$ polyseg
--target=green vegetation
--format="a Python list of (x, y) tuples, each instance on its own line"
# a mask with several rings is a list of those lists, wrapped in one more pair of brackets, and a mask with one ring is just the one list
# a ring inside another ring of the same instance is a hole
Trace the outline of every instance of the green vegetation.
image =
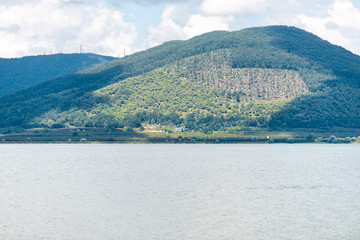
[(20, 58), (4, 59), (0, 58), (0, 96), (31, 86), (40, 82), (54, 78), (63, 75), (77, 72), (88, 68), (95, 65), (114, 60), (115, 58), (92, 54), (87, 54), (61, 54), (47, 55), (31, 56)]
[(303, 79), (297, 71), (285, 69), (273, 68), (259, 68), (251, 67), (235, 68), (231, 67), (232, 54), (230, 49), (223, 49), (198, 55), (178, 61), (174, 64), (167, 67), (173, 72), (177, 72), (181, 73), (183, 77), (193, 82), (201, 84), (208, 87), (220, 89), (226, 93), (222, 94), (232, 98), (238, 102), (245, 102), (258, 100), (290, 99), (308, 92), (308, 88)]
[[(251, 127), (247, 127), (235, 132), (214, 132), (210, 133), (192, 132), (167, 132), (148, 129), (149, 130), (141, 130), (137, 128), (129, 130), (96, 128), (73, 128), (51, 129), (44, 128), (28, 129), (5, 134), (0, 134), (0, 143), (57, 143), (97, 143), (101, 142), (106, 143), (177, 143), (181, 144), (194, 143), (208, 143), (212, 144), (219, 143), (308, 143), (315, 143), (324, 144), (328, 143), (345, 144), (360, 144), (360, 137), (354, 137), (360, 134), (360, 129), (355, 129), (343, 130), (339, 129), (339, 132), (315, 131), (309, 134), (308, 130), (304, 130), (296, 132), (275, 131)], [(308, 139), (309, 135), (313, 135), (314, 139)]]
[[(175, 129), (213, 134), (220, 131), (230, 134), (238, 134), (245, 129), (254, 128), (277, 130), (293, 130), (294, 128), (327, 130), (340, 127), (349, 129), (360, 128), (360, 57), (320, 39), (312, 34), (296, 28), (281, 26), (252, 28), (234, 32), (226, 32), (218, 31), (202, 35), (186, 41), (172, 41), (151, 49), (88, 69), (82, 72), (57, 78), (0, 98), (0, 128), (19, 127), (27, 128), (42, 127), (56, 129), (77, 127), (100, 128), (108, 130), (116, 128), (128, 129), (124, 132), (133, 133), (134, 127), (143, 130), (156, 126), (161, 131), (174, 134)], [(283, 137), (284, 142), (296, 142), (296, 137), (287, 135)], [(251, 135), (249, 139), (262, 140), (258, 135)], [(317, 140), (309, 137), (308, 142)]]
[(310, 95), (306, 95), (298, 98), (293, 101), (288, 103), (282, 110), (273, 114), (270, 120), (269, 125), (274, 128), (312, 128), (329, 129), (333, 127), (358, 128), (360, 127), (360, 89), (351, 87), (349, 85), (337, 84), (336, 87), (328, 87), (323, 90)]
[(105, 124), (109, 127), (139, 127), (143, 124), (159, 124), (172, 127), (179, 127), (183, 126), (188, 129), (206, 132), (224, 130), (228, 127), (241, 126), (260, 126), (265, 127), (272, 113), (280, 109), (285, 104), (285, 100), (237, 102), (233, 95), (221, 88), (211, 88), (191, 81), (176, 72), (171, 73), (163, 68), (159, 68), (146, 74), (131, 78), (112, 84), (93, 93), (96, 99), (106, 99), (105, 103), (101, 101), (90, 108), (76, 111), (72, 110), (60, 112), (55, 110), (48, 112), (41, 117), (34, 120), (34, 124), (38, 123), (42, 126), (53, 127), (90, 126), (101, 127)]

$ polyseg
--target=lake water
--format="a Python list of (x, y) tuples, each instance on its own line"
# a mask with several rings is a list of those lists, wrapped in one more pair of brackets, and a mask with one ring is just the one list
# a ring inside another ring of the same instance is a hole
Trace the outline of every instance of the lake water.
[(53, 240), (76, 239), (221, 239), (303, 239), (360, 240), (360, 145), (303, 144), (243, 145), (37, 145), (24, 145), (0, 145), (0, 239), (8, 240), (49, 239)]

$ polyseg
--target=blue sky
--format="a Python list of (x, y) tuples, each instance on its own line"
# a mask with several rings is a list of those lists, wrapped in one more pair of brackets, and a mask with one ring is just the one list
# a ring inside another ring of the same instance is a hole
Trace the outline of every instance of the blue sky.
[(218, 30), (234, 31), (249, 27), (272, 25), (291, 25), (307, 30), (334, 44), (342, 46), (356, 54), (360, 54), (360, 0), (191, 0), (96, 0), (0, 0), (0, 57), (17, 57), (42, 54), (79, 52), (80, 44), (87, 52), (115, 56), (123, 56), (124, 51), (129, 54), (158, 45), (166, 41), (179, 39), (184, 40), (209, 31)]

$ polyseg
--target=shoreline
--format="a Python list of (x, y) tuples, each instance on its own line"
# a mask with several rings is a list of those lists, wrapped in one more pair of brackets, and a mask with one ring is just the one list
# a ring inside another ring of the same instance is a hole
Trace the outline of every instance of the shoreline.
[(290, 144), (299, 143), (303, 144), (310, 143), (315, 143), (319, 144), (326, 143), (330, 143), (351, 144), (360, 143), (360, 129), (334, 129), (330, 130), (308, 129), (299, 129), (284, 131), (277, 131), (265, 129), (257, 129), (252, 131), (230, 132), (226, 132), (222, 131), (209, 133), (195, 132), (188, 132), (140, 131), (136, 129), (132, 131), (126, 131), (119, 129), (85, 128), (40, 129), (31, 129), (21, 130), (14, 132), (0, 134), (0, 144), (27, 144), (31, 143), (36, 144), (98, 144), (272, 144), (285, 143)]

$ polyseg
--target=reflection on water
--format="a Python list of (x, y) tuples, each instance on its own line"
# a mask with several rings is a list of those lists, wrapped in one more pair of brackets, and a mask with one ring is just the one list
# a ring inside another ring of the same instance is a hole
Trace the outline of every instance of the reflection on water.
[(280, 145), (0, 145), (0, 239), (274, 239), (360, 239), (360, 145)]

